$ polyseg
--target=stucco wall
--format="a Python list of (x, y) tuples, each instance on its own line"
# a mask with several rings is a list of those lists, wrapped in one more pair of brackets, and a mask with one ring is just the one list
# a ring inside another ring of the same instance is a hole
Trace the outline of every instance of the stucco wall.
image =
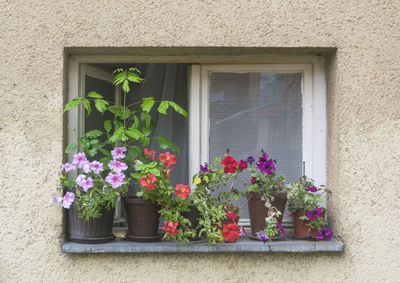
[[(400, 115), (400, 1), (347, 1), (135, 1), (10, 1), (0, 0), (0, 234), (0, 282), (164, 282), (256, 282), (363, 282), (400, 281), (400, 211), (399, 207)], [(329, 202), (331, 210), (330, 224), (344, 238), (346, 251), (343, 255), (321, 254), (249, 254), (69, 255), (60, 253), (62, 214), (60, 209), (49, 204), (49, 196), (56, 185), (63, 154), (63, 121), (62, 112), (64, 89), (64, 52), (67, 47), (291, 47), (290, 54), (307, 53), (309, 49), (295, 49), (305, 47), (335, 47), (337, 51), (327, 57), (328, 101), (328, 184), (332, 193)]]

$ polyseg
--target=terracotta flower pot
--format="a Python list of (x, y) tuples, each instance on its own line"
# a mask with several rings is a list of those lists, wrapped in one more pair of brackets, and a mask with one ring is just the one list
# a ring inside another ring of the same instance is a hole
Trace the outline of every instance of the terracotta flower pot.
[(90, 218), (89, 221), (79, 218), (79, 213), (75, 205), (72, 205), (67, 214), (67, 221), (68, 225), (67, 232), (67, 238), (72, 242), (86, 244), (93, 244), (104, 243), (109, 242), (114, 240), (114, 237), (112, 233), (114, 216), (115, 212), (115, 208), (111, 208), (110, 210), (102, 209), (100, 218)]
[[(261, 200), (263, 194), (251, 192), (247, 192), (246, 194), (248, 201), (248, 206), (251, 230), (253, 236), (257, 236), (257, 232), (259, 232), (265, 229), (266, 225), (265, 219), (268, 215), (269, 209), (265, 205), (265, 201)], [(274, 197), (274, 201), (272, 201), (271, 205), (275, 207), (282, 213), (278, 219), (278, 223), (282, 223), (283, 214), (284, 212), (287, 200), (287, 196), (286, 193), (277, 193)]]
[(196, 237), (188, 239), (191, 241), (197, 241), (201, 239), (202, 238), (198, 236), (201, 229), (201, 227), (198, 227), (199, 223), (199, 218), (201, 218), (200, 212), (198, 210), (196, 206), (192, 205), (190, 206), (189, 207), (190, 211), (186, 212), (183, 212), (182, 215), (184, 217), (190, 221), (192, 225), (191, 228), (195, 229), (196, 231)]
[[(293, 220), (294, 222), (294, 226), (295, 238), (300, 239), (304, 239), (311, 238), (315, 239), (318, 231), (318, 229), (312, 228), (307, 225), (311, 222), (308, 220), (301, 220), (300, 217), (305, 215), (305, 213), (302, 209), (301, 211), (297, 211), (294, 213), (292, 213)], [(325, 217), (325, 211), (322, 212), (322, 217)]]
[(160, 206), (152, 203), (151, 201), (146, 200), (136, 197), (130, 197), (125, 199), (125, 205), (127, 217), (127, 221), (129, 233), (126, 237), (127, 240), (135, 241), (140, 242), (152, 242), (157, 241), (163, 236), (158, 233), (158, 229), (160, 221), (160, 215), (158, 211), (160, 210)]

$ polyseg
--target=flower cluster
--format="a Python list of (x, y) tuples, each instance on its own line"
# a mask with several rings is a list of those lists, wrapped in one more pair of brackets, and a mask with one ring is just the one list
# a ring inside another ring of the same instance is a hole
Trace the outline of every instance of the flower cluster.
[(268, 154), (267, 154), (263, 152), (262, 156), (260, 157), (259, 158), (257, 163), (256, 164), (261, 173), (267, 173), (268, 175), (272, 175), (273, 171), (274, 173), (276, 169), (275, 166), (275, 161), (271, 160), (273, 159), (268, 159)]
[(233, 223), (229, 224), (223, 224), (222, 233), (223, 239), (227, 242), (232, 243), (237, 241), (239, 237), (240, 232), (241, 232), (238, 225), (236, 223)]
[(175, 188), (175, 195), (183, 199), (187, 199), (191, 191), (190, 187), (187, 185), (178, 184)]
[(263, 241), (266, 242), (270, 240), (275, 237), (283, 236), (285, 235), (285, 231), (282, 226), (281, 223), (278, 222), (277, 218), (278, 218), (280, 214), (275, 207), (273, 210), (269, 211), (269, 216), (264, 220), (266, 221), (266, 225), (265, 229), (258, 233), (258, 239)]
[(171, 222), (172, 221), (166, 221), (165, 220), (164, 225), (162, 228), (166, 233), (173, 237), (177, 235), (179, 232), (179, 230), (177, 228), (179, 224), (175, 221)]

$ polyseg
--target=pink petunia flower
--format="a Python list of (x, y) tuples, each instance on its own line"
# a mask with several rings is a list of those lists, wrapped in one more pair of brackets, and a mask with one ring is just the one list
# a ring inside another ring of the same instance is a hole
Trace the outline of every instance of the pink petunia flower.
[(96, 174), (98, 174), (103, 171), (103, 163), (101, 163), (97, 161), (94, 161), (90, 163), (90, 167), (92, 171)]
[(128, 168), (128, 167), (125, 163), (115, 160), (113, 160), (109, 162), (108, 165), (109, 168), (117, 173), (120, 173)]
[(114, 148), (111, 152), (112, 155), (114, 160), (121, 158), (121, 159), (126, 157), (125, 152), (128, 149), (125, 147), (118, 147)]
[(239, 236), (242, 236), (240, 237), (245, 236), (246, 236), (247, 233), (246, 232), (243, 226), (240, 226), (240, 231)]
[(69, 163), (66, 163), (62, 165), (62, 170), (65, 170), (63, 171), (68, 172), (72, 170), (76, 170), (76, 166)]
[(79, 175), (78, 176), (75, 181), (77, 184), (77, 185), (82, 187), (86, 179), (86, 175), (81, 174)]
[(83, 181), (81, 186), (86, 193), (90, 187), (91, 189), (93, 186), (93, 181), (91, 177), (88, 177), (87, 179)]
[(74, 159), (72, 163), (75, 165), (77, 165), (78, 168), (82, 168), (82, 167), (85, 163), (87, 160), (86, 155), (85, 157), (85, 153), (81, 152), (79, 153), (78, 153), (74, 155)]
[(117, 188), (125, 184), (125, 179), (124, 181), (125, 175), (122, 173), (118, 173), (114, 174), (110, 172), (106, 178), (105, 181), (113, 186), (111, 187), (113, 188)]
[(69, 209), (71, 205), (74, 201), (74, 195), (75, 197), (74, 193), (70, 192), (67, 192), (64, 196), (62, 206), (67, 209)]
[(61, 204), (61, 203), (63, 199), (62, 197), (57, 196), (57, 192), (55, 189), (53, 193), (52, 192), (50, 203), (52, 204), (54, 203)]
[(90, 163), (89, 161), (85, 161), (83, 165), (82, 166), (82, 171), (87, 174), (91, 172)]

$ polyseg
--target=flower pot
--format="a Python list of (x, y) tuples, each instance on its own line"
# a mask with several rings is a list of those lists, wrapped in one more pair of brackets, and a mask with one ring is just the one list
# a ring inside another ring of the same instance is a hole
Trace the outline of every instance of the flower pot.
[(189, 238), (190, 241), (196, 241), (201, 240), (201, 237), (198, 236), (201, 229), (201, 227), (198, 227), (199, 223), (199, 218), (201, 218), (201, 215), (196, 206), (192, 205), (189, 206), (190, 211), (184, 212), (183, 211), (182, 216), (189, 220), (193, 226), (190, 227), (196, 230), (196, 234), (197, 236), (193, 238)]
[[(247, 192), (246, 196), (248, 200), (248, 206), (251, 230), (253, 236), (257, 236), (257, 232), (259, 232), (265, 229), (266, 225), (265, 219), (268, 215), (269, 209), (265, 205), (265, 201), (261, 200), (263, 194), (251, 192)], [(282, 223), (283, 214), (286, 206), (287, 198), (286, 193), (278, 193), (274, 195), (274, 200), (271, 204), (278, 209), (281, 213), (278, 219), (278, 223)]]
[(68, 229), (67, 227), (67, 238), (72, 242), (86, 244), (93, 244), (104, 243), (109, 242), (114, 240), (114, 237), (112, 233), (114, 216), (115, 212), (115, 208), (110, 208), (110, 210), (102, 209), (100, 218), (91, 218), (87, 221), (83, 219), (79, 218), (79, 213), (74, 203), (68, 211), (67, 216)]
[[(305, 213), (302, 209), (301, 211), (297, 211), (294, 213), (292, 213), (294, 224), (294, 226), (295, 238), (300, 239), (304, 239), (311, 238), (315, 239), (318, 231), (317, 229), (309, 227), (307, 224), (311, 223), (310, 222), (309, 220), (301, 220), (300, 217), (305, 215)], [(324, 210), (321, 217), (325, 217), (325, 211)]]
[(129, 233), (126, 237), (127, 240), (135, 241), (140, 242), (154, 242), (159, 240), (163, 236), (158, 233), (158, 229), (160, 221), (160, 215), (158, 211), (160, 210), (160, 205), (154, 204), (150, 201), (135, 197), (130, 197), (125, 199), (125, 204), (127, 217), (127, 221)]

